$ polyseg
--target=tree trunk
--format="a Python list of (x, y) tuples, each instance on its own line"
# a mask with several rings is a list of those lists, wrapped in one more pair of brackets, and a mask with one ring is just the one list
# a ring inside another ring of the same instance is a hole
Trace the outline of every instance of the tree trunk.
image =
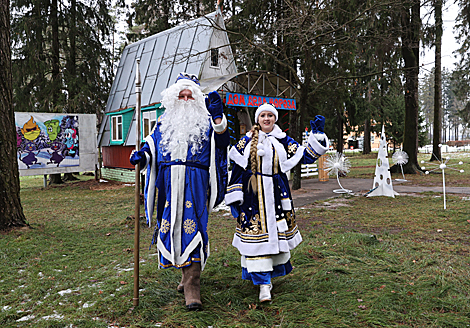
[(51, 9), (50, 13), (51, 17), (52, 41), (52, 98), (52, 111), (56, 113), (59, 109), (58, 107), (60, 92), (60, 59), (59, 36), (58, 9), (58, 0), (51, 0)]
[(368, 119), (366, 119), (364, 123), (364, 134), (363, 145), (363, 149), (362, 153), (365, 154), (370, 154), (371, 152), (371, 141), (370, 134), (371, 136), (370, 127), (370, 120)]
[(66, 181), (75, 181), (80, 180), (74, 176), (73, 173), (64, 173), (64, 175), (63, 180)]
[(68, 68), (68, 86), (69, 84), (68, 93), (68, 113), (73, 113), (77, 112), (75, 97), (78, 89), (76, 86), (78, 78), (77, 76), (76, 59), (76, 36), (77, 32), (76, 23), (76, 0), (71, 0), (70, 21), (70, 31), (69, 35), (70, 45), (70, 52), (68, 62), (67, 64)]
[(12, 82), (11, 59), (10, 26), (10, 0), (0, 0), (0, 173), (0, 214), (0, 230), (9, 230), (15, 227), (27, 226), (20, 199), (20, 187), (17, 154), (15, 120), (12, 99)]
[(435, 0), (435, 22), (436, 26), (435, 47), (435, 69), (434, 104), (434, 116), (433, 139), (433, 149), (430, 161), (435, 161), (433, 160), (441, 161), (441, 148), (438, 146), (441, 144), (442, 112), (442, 81), (441, 58), (442, 36), (443, 32), (442, 21), (442, 0)]
[[(303, 84), (301, 88), (300, 95), (299, 108), (293, 113), (290, 128), (291, 133), (291, 137), (301, 144), (302, 142), (302, 129), (301, 125), (303, 116), (302, 113), (307, 111), (307, 105), (309, 94), (309, 88), (310, 90), (313, 62), (313, 58), (311, 55), (310, 49), (307, 48), (305, 51), (305, 60), (303, 69), (304, 71), (305, 79)], [(300, 163), (294, 167), (294, 173), (292, 187), (293, 191), (301, 188), (301, 165)]]
[(337, 126), (337, 151), (339, 153), (343, 153), (344, 148), (343, 131), (343, 120), (342, 115), (341, 113), (342, 109), (338, 109), (337, 112), (336, 122)]
[[(367, 110), (368, 114), (365, 120), (364, 127), (363, 149), (362, 153), (365, 154), (370, 154), (371, 150), (370, 133), (370, 126), (371, 106), (371, 89), (370, 80), (368, 83), (368, 99)], [(371, 66), (371, 58), (369, 61), (369, 69)]]
[(62, 179), (61, 174), (59, 173), (57, 174), (50, 174), (49, 177), (49, 185), (58, 184), (62, 184), (65, 182)]
[(421, 22), (420, 15), (420, 0), (413, 0), (411, 7), (407, 6), (408, 1), (404, 0), (404, 7), (402, 13), (402, 26), (403, 30), (402, 41), (402, 54), (404, 59), (405, 87), (405, 119), (403, 143), (403, 150), (409, 155), (409, 162), (403, 166), (404, 173), (413, 174), (421, 172), (418, 163), (417, 157), (418, 151), (418, 133), (419, 129), (418, 120), (419, 113), (418, 94), (419, 58), (419, 47)]

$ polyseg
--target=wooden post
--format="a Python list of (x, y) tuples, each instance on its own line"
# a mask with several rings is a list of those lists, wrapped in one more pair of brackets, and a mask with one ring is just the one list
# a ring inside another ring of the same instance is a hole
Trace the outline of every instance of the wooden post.
[(321, 182), (325, 182), (329, 181), (329, 176), (328, 172), (324, 169), (326, 156), (324, 155), (322, 155), (318, 160), (318, 171), (319, 181)]
[[(138, 162), (135, 166), (135, 218), (134, 253), (134, 289), (133, 306), (139, 306), (139, 266), (140, 258), (139, 254), (140, 242), (139, 243), (140, 235), (140, 165)], [(140, 59), (136, 59), (136, 78), (135, 82), (136, 92), (136, 108), (135, 112), (136, 128), (136, 151), (140, 151), (141, 127), (140, 128), (141, 97), (141, 90), (140, 67)]]

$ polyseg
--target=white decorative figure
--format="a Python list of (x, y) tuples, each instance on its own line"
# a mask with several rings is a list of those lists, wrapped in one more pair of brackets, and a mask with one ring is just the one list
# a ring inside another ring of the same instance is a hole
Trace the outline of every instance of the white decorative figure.
[(345, 175), (349, 172), (351, 165), (349, 160), (341, 153), (336, 152), (335, 154), (331, 154), (326, 158), (325, 163), (325, 170), (331, 175), (336, 174), (337, 181), (341, 189), (336, 189), (332, 191), (335, 193), (352, 193), (352, 190), (344, 189), (340, 183), (339, 179), (339, 175)]
[(405, 178), (403, 171), (403, 165), (404, 165), (408, 162), (408, 158), (409, 158), (407, 153), (401, 150), (398, 150), (400, 151), (396, 151), (392, 156), (392, 159), (394, 163), (400, 165), (403, 178), (404, 179), (394, 179), (397, 181), (406, 182), (407, 180)]
[(382, 131), (380, 139), (380, 143), (377, 161), (374, 180), (373, 187), (371, 191), (367, 195), (367, 197), (378, 196), (383, 196), (394, 197), (399, 194), (393, 190), (392, 181), (389, 169), (389, 164), (387, 156), (387, 144), (385, 134), (385, 129), (382, 125)]
[[(446, 164), (449, 162), (450, 158), (448, 155), (445, 159), (445, 162), (442, 158), (439, 162), (439, 164), (430, 162), (426, 162), (422, 159), (421, 163), (427, 163), (435, 166), (432, 170), (426, 171), (425, 171), (425, 175), (438, 169), (442, 169), (443, 185), (443, 193), (444, 205), (444, 209), (446, 209), (446, 202), (445, 181), (445, 170), (446, 168), (458, 171), (463, 174), (464, 170), (462, 169), (457, 169), (453, 168)], [(462, 165), (464, 163), (461, 161), (459, 161), (458, 165)], [(424, 171), (426, 168), (424, 166), (420, 168)], [(437, 157), (433, 152), (433, 156), (437, 159)], [(442, 144), (437, 145), (441, 148)]]

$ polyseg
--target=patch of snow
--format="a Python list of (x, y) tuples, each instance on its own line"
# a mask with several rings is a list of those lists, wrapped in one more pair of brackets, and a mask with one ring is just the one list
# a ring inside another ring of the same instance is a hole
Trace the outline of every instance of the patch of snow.
[(96, 302), (92, 302), (88, 303), (90, 302), (85, 302), (82, 307), (84, 308), (88, 308), (93, 306), (95, 303)]
[(41, 320), (45, 320), (56, 319), (60, 320), (64, 319), (64, 316), (62, 315), (57, 314), (53, 314), (51, 315), (42, 317)]
[(35, 318), (35, 316), (33, 315), (29, 315), (25, 316), (15, 321), (19, 322), (31, 320)]

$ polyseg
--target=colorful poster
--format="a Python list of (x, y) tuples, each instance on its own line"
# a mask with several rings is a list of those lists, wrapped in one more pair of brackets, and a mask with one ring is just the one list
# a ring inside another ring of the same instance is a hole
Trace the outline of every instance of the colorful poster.
[(79, 166), (79, 124), (77, 116), (60, 114), (26, 113), (16, 112), (15, 116), (17, 140), (17, 153), (19, 169), (22, 170), (42, 168), (49, 168)]

